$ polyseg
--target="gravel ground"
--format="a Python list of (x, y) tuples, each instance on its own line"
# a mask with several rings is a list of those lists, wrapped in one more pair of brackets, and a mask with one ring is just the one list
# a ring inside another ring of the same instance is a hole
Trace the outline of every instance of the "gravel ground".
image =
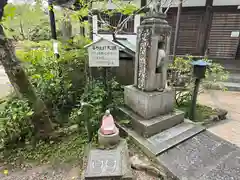
[[(35, 167), (27, 170), (9, 171), (9, 172), (8, 176), (5, 176), (2, 171), (0, 175), (0, 179), (3, 180), (80, 180), (80, 171), (78, 167), (66, 167), (57, 168), (53, 168), (50, 166), (42, 165), (44, 166)], [(158, 180), (158, 178), (152, 176), (145, 173), (146, 172), (138, 171), (133, 171), (134, 175), (136, 179), (137, 180)]]
[(80, 180), (79, 173), (80, 175), (80, 169), (77, 167), (72, 167), (71, 165), (67, 166), (67, 165), (56, 168), (51, 167), (51, 166), (44, 165), (42, 166), (34, 167), (30, 169), (24, 170), (15, 170), (9, 171), (9, 173), (7, 176), (3, 174), (3, 171), (1, 172), (0, 177), (1, 180)]

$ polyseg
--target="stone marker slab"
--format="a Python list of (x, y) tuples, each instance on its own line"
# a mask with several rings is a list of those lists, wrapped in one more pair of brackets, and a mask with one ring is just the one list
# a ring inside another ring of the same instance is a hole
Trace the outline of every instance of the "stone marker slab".
[(85, 174), (85, 179), (97, 179), (104, 178), (104, 179), (108, 178), (112, 178), (119, 179), (123, 176), (122, 171), (122, 165), (121, 152), (117, 150), (99, 150), (95, 149), (97, 150), (91, 150), (89, 155), (87, 168)]
[(194, 125), (189, 123), (182, 123), (180, 124), (175, 126), (169, 129), (168, 129), (161, 133), (155, 135), (149, 138), (148, 137), (148, 141), (152, 143), (153, 144), (159, 144), (178, 135), (184, 132), (185, 131), (190, 129), (194, 127)]
[(152, 144), (153, 148), (154, 153), (155, 151), (156, 156), (173, 147), (198, 134), (205, 130), (205, 128), (201, 126), (185, 123), (183, 123), (176, 126), (162, 132), (148, 139), (148, 141)]
[[(205, 131), (182, 143), (169, 150), (162, 154), (157, 158), (160, 164), (170, 171), (174, 176), (181, 180), (192, 180), (201, 179), (206, 175), (213, 169), (218, 166), (218, 164), (224, 161), (228, 158), (230, 153), (235, 152), (238, 148), (230, 143), (229, 143), (207, 131)], [(214, 177), (210, 177), (211, 175), (206, 179), (213, 179), (219, 180)]]
[[(177, 135), (173, 137), (171, 136), (167, 136), (171, 139), (166, 138), (162, 140), (158, 139), (160, 143), (156, 143), (157, 138), (154, 141), (153, 137), (158, 137), (158, 135), (156, 135), (148, 139), (143, 137), (130, 128), (124, 127), (118, 124), (118, 126), (121, 130), (126, 132), (130, 138), (135, 144), (139, 146), (142, 151), (149, 157), (154, 158), (158, 155), (166, 151), (170, 148), (172, 148), (182, 142), (188, 139), (205, 130), (205, 128), (201, 126), (197, 126), (192, 124), (186, 123), (184, 123), (180, 126), (174, 127), (172, 128), (176, 129), (178, 127), (183, 131), (181, 131), (175, 134)], [(165, 131), (161, 132), (165, 134)], [(169, 134), (169, 129), (168, 132)]]
[(239, 150), (229, 154), (225, 161), (221, 161), (216, 168), (212, 169), (208, 174), (200, 178), (202, 180), (239, 180), (240, 178), (240, 152)]
[(87, 165), (86, 170), (84, 174), (84, 178), (82, 179), (89, 180), (132, 180), (133, 176), (131, 166), (129, 159), (129, 154), (128, 147), (127, 143), (125, 139), (121, 139), (117, 147), (111, 150), (106, 150), (92, 149), (87, 151), (89, 151), (87, 161)]

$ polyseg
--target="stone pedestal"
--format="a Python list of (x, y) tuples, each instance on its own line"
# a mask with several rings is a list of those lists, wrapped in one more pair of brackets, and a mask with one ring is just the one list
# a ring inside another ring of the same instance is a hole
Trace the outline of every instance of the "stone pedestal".
[(140, 90), (136, 88), (132, 85), (128, 86), (126, 86), (124, 90), (124, 100), (126, 105), (133, 110), (133, 111), (141, 116), (145, 119), (150, 119), (154, 117), (170, 113), (174, 110), (174, 94), (175, 94), (173, 90), (165, 90), (162, 92), (155, 91), (153, 92), (145, 92)]
[(129, 161), (129, 155), (128, 148), (126, 140), (121, 139), (120, 142), (116, 148), (109, 150), (91, 149), (88, 153), (87, 162), (87, 166), (84, 175), (84, 179), (87, 180), (132, 180), (133, 178), (132, 170), (131, 169), (131, 165)]
[(114, 134), (109, 135), (105, 135), (100, 132), (100, 130), (98, 130), (98, 140), (99, 144), (104, 146), (104, 147), (117, 145), (119, 143), (120, 139), (119, 132), (118, 128), (116, 128), (117, 132)]

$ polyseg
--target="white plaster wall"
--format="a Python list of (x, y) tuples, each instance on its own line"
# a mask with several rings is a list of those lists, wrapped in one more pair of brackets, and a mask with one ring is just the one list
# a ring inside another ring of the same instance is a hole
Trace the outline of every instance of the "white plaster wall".
[(137, 33), (137, 29), (141, 22), (141, 16), (139, 15), (135, 15), (134, 20), (134, 33)]
[(95, 15), (92, 17), (92, 21), (93, 25), (92, 23), (93, 31), (93, 33), (96, 34), (98, 33), (98, 22), (97, 24), (98, 19), (97, 15)]
[(240, 5), (240, 0), (213, 0), (213, 4), (214, 6), (218, 6), (233, 5)]

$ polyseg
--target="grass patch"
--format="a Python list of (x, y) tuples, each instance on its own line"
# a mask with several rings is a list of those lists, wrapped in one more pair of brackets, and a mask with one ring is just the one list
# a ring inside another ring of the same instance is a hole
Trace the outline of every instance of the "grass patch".
[[(216, 111), (214, 110), (210, 107), (203, 105), (197, 104), (196, 107), (196, 115), (195, 117), (197, 118), (193, 121), (198, 122), (203, 122), (209, 118), (211, 117), (209, 116), (216, 115)], [(178, 109), (185, 112), (185, 118), (189, 118), (189, 114), (190, 110), (191, 102), (187, 102), (183, 103), (180, 107), (175, 107)]]
[(86, 135), (84, 135), (76, 133), (64, 138), (60, 141), (56, 143), (49, 143), (41, 142), (34, 148), (30, 145), (23, 148), (18, 148), (10, 150), (5, 150), (0, 154), (2, 157), (0, 158), (2, 162), (9, 164), (15, 165), (16, 166), (21, 165), (21, 164), (26, 162), (39, 164), (44, 163), (52, 164), (61, 163), (80, 163), (84, 153), (84, 149), (86, 144), (87, 144), (87, 139)]

